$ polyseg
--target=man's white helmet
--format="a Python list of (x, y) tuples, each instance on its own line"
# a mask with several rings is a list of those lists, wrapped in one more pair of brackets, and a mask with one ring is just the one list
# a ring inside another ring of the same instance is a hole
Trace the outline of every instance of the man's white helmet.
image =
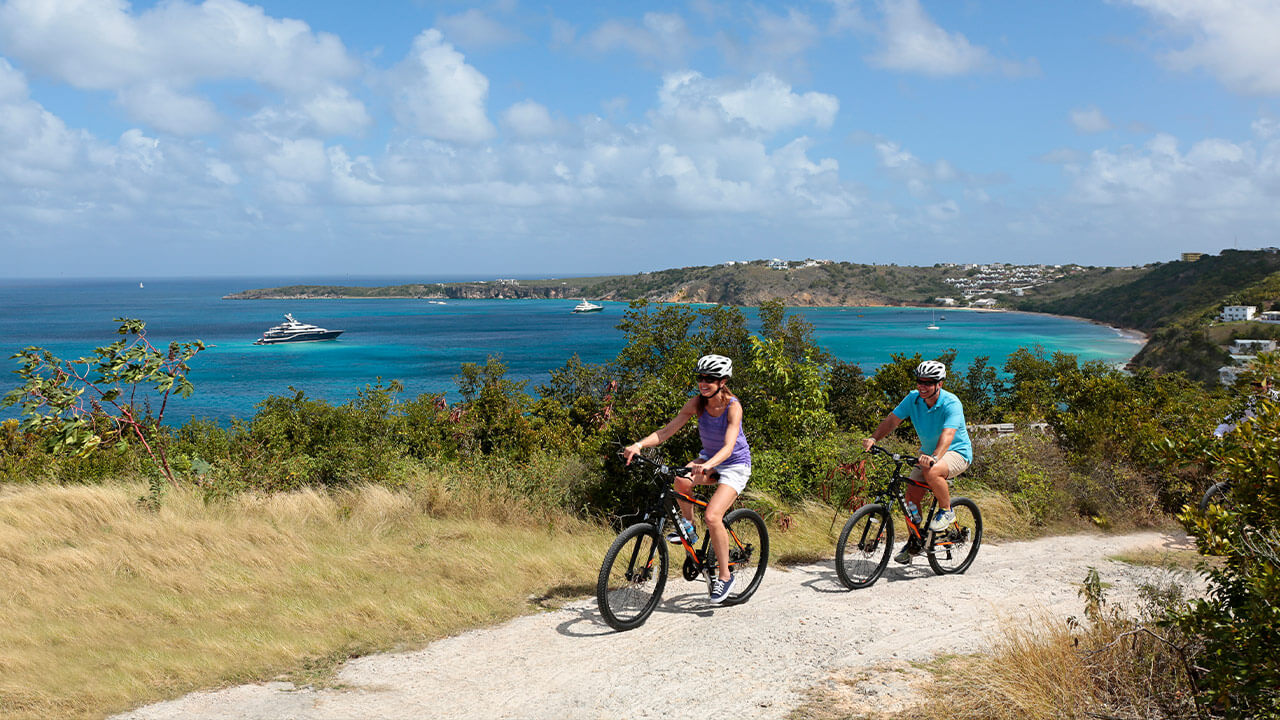
[(728, 357), (712, 354), (703, 356), (698, 360), (695, 372), (696, 375), (705, 375), (717, 378), (727, 378), (732, 376), (732, 360)]
[(920, 363), (915, 369), (914, 373), (917, 380), (941, 381), (946, 377), (946, 366), (941, 362), (933, 360), (927, 360)]

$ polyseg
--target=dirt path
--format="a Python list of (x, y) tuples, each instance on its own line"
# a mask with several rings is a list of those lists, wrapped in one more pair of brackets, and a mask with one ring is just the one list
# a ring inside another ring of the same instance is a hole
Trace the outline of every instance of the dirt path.
[[(1115, 596), (1129, 592), (1163, 572), (1106, 560), (1111, 554), (1139, 547), (1185, 547), (1185, 538), (1153, 532), (1111, 537), (1081, 535), (983, 546), (973, 568), (963, 576), (934, 576), (921, 558), (908, 568), (893, 565), (872, 588), (848, 593), (840, 584), (830, 563), (769, 569), (757, 594), (745, 605), (717, 609), (706, 603), (705, 584), (669, 581), (661, 606), (643, 627), (624, 633), (613, 633), (600, 619), (593, 600), (577, 601), (563, 608), (435, 642), (420, 651), (364, 657), (344, 665), (337, 678), (341, 688), (317, 690), (273, 682), (195, 694), (117, 716), (133, 720), (175, 718), (348, 720), (354, 718), (536, 719), (710, 717), (719, 710), (731, 717), (783, 718), (803, 701), (807, 691), (832, 677), (887, 664), (984, 649), (988, 632), (1004, 621), (1038, 611), (1061, 617), (1081, 611), (1077, 590), (1088, 566), (1096, 566)], [(886, 703), (911, 690), (906, 685), (873, 681), (867, 690)]]

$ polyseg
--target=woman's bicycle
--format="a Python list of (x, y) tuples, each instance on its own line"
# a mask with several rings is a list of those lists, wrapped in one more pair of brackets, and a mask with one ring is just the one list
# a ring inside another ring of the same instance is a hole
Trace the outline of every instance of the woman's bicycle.
[[(718, 572), (718, 563), (707, 532), (696, 550), (682, 526), (678, 500), (685, 500), (705, 509), (707, 501), (675, 491), (671, 483), (676, 476), (688, 476), (688, 468), (673, 468), (638, 455), (633, 458), (648, 470), (659, 487), (657, 496), (638, 522), (627, 527), (616, 538), (606, 553), (599, 575), (596, 594), (603, 620), (616, 630), (634, 629), (644, 623), (659, 603), (668, 575), (669, 554), (666, 532), (678, 533), (685, 553), (682, 574), (690, 582), (704, 577), (709, 589)], [(729, 566), (735, 577), (734, 588), (724, 605), (744, 603), (758, 588), (768, 563), (769, 541), (765, 523), (759, 514), (747, 508), (738, 508), (726, 514), (724, 521), (729, 537)]]
[(935, 532), (926, 528), (937, 507), (936, 497), (923, 517), (922, 528), (913, 521), (906, 508), (905, 488), (908, 484), (928, 488), (925, 484), (903, 474), (903, 468), (916, 466), (916, 459), (893, 453), (879, 446), (873, 446), (869, 452), (887, 456), (896, 463), (887, 484), (876, 495), (872, 503), (861, 506), (844, 525), (836, 545), (836, 569), (841, 582), (851, 590), (870, 586), (879, 578), (888, 563), (894, 542), (894, 526), (891, 510), (894, 504), (901, 508), (909, 534), (909, 550), (924, 553), (931, 568), (938, 574), (964, 573), (972, 563), (981, 543), (983, 528), (981, 513), (974, 501), (963, 497), (952, 497), (951, 506), (957, 520), (944, 530)]

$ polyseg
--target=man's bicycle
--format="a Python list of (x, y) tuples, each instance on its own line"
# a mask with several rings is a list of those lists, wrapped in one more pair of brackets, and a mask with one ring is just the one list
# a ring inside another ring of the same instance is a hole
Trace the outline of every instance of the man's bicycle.
[[(603, 619), (617, 631), (632, 629), (644, 623), (659, 603), (668, 576), (669, 554), (666, 532), (677, 532), (686, 555), (682, 570), (683, 577), (690, 582), (704, 577), (709, 589), (718, 572), (718, 563), (707, 532), (696, 550), (681, 525), (678, 499), (705, 508), (707, 501), (675, 491), (671, 483), (676, 476), (688, 476), (688, 468), (672, 468), (637, 454), (634, 459), (650, 472), (659, 488), (657, 496), (638, 522), (627, 527), (619, 534), (607, 551), (599, 574), (596, 595)], [(759, 514), (747, 508), (738, 508), (726, 514), (724, 520), (729, 540), (729, 566), (735, 577), (734, 588), (724, 605), (744, 603), (758, 588), (768, 563), (769, 541), (765, 523)]]
[(910, 537), (908, 541), (914, 550), (925, 554), (931, 568), (938, 574), (963, 573), (972, 564), (981, 543), (983, 528), (981, 513), (974, 501), (963, 497), (953, 497), (950, 504), (957, 520), (944, 530), (935, 532), (927, 527), (937, 508), (936, 497), (923, 517), (922, 528), (913, 522), (906, 508), (905, 489), (908, 484), (927, 488), (926, 484), (912, 479), (902, 469), (916, 466), (916, 459), (893, 453), (879, 446), (873, 446), (869, 452), (887, 456), (896, 463), (888, 483), (875, 496), (872, 503), (861, 506), (844, 525), (836, 545), (836, 569), (841, 582), (851, 590), (870, 586), (879, 578), (888, 563), (894, 542), (894, 527), (891, 508), (896, 504), (902, 511)]

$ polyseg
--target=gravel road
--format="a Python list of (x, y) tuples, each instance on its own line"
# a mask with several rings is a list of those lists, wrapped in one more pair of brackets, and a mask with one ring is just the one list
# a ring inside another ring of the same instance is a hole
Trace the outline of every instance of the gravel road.
[(1142, 547), (1187, 548), (1185, 537), (1152, 532), (1113, 536), (1081, 535), (984, 545), (967, 575), (935, 577), (921, 557), (909, 568), (893, 564), (872, 588), (850, 592), (841, 586), (831, 563), (769, 568), (756, 595), (745, 605), (715, 608), (707, 603), (705, 582), (669, 581), (662, 603), (643, 627), (620, 634), (605, 626), (592, 599), (435, 642), (419, 651), (363, 657), (349, 662), (338, 672), (338, 688), (316, 689), (275, 682), (197, 693), (116, 716), (133, 720), (183, 719), (346, 720), (355, 718), (548, 719), (711, 717), (718, 712), (730, 717), (783, 718), (805, 700), (806, 693), (835, 677), (868, 676), (862, 693), (892, 704), (910, 700), (911, 683), (887, 681), (873, 670), (946, 653), (966, 653), (985, 649), (988, 633), (1002, 623), (1043, 611), (1057, 618), (1081, 612), (1077, 591), (1089, 565), (1095, 566), (1119, 597), (1165, 572), (1106, 560), (1117, 552)]

